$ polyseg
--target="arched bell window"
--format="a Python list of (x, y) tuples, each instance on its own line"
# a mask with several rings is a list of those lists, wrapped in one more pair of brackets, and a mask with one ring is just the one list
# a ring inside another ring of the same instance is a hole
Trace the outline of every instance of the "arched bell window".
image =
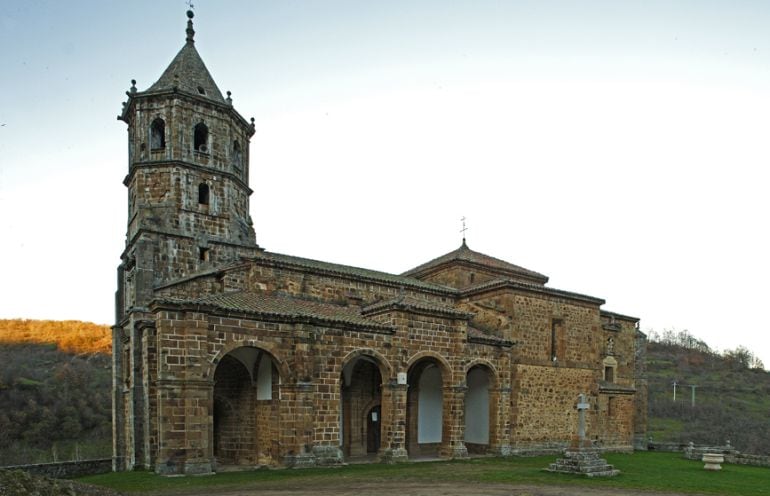
[(196, 125), (194, 129), (194, 150), (203, 153), (208, 153), (208, 138), (209, 134), (207, 126), (202, 122)]
[(151, 126), (150, 138), (151, 150), (160, 149), (165, 148), (165, 123), (162, 118), (158, 117), (152, 121)]

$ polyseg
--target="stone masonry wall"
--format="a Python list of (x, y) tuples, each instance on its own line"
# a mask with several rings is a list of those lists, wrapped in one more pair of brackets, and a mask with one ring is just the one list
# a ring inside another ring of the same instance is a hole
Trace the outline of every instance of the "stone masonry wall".
[[(596, 371), (588, 369), (566, 368), (550, 366), (522, 365), (513, 366), (513, 385), (514, 405), (512, 414), (514, 449), (533, 447), (564, 447), (577, 433), (577, 412), (575, 408), (578, 393), (590, 391), (595, 388), (596, 378)], [(587, 415), (587, 432), (591, 438), (598, 434), (594, 415)]]

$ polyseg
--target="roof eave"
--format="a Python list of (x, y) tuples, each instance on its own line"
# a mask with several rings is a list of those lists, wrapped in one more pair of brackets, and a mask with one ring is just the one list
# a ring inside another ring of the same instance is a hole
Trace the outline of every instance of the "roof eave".
[(290, 313), (267, 312), (258, 310), (234, 309), (213, 303), (203, 303), (189, 300), (155, 299), (150, 304), (149, 309), (154, 312), (163, 310), (199, 312), (224, 317), (235, 317), (274, 322), (294, 324), (308, 324), (326, 327), (341, 328), (392, 334), (396, 331), (392, 326), (376, 323), (367, 324), (340, 319)]
[(530, 285), (506, 279), (507, 280), (499, 280), (481, 284), (476, 286), (460, 290), (460, 297), (467, 297), (507, 288), (559, 297), (592, 304), (600, 306), (606, 302), (603, 299), (581, 294), (542, 286)]
[(136, 100), (145, 98), (169, 96), (181, 96), (197, 102), (214, 106), (228, 113), (238, 121), (247, 133), (249, 138), (255, 134), (255, 129), (251, 122), (247, 121), (232, 105), (186, 91), (179, 88), (169, 88), (171, 89), (149, 90), (142, 92), (126, 92), (128, 99), (117, 119), (129, 123), (130, 110)]

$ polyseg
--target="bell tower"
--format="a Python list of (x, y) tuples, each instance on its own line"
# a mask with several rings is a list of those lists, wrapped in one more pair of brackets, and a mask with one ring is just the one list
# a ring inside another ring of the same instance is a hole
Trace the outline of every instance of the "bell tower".
[(154, 289), (164, 284), (222, 265), (257, 247), (255, 235), (249, 213), (249, 141), (254, 132), (254, 120), (247, 122), (233, 107), (230, 91), (224, 98), (194, 46), (193, 11), (187, 11), (186, 42), (158, 80), (145, 91), (138, 91), (134, 80), (119, 118), (128, 125), (128, 173), (123, 182), (128, 189), (128, 220), (126, 246), (120, 267), (117, 321), (121, 322), (130, 310), (144, 308), (152, 298)]
[(152, 426), (155, 391), (149, 374), (158, 359), (154, 339), (155, 325), (149, 305), (159, 291), (170, 284), (223, 266), (258, 249), (249, 211), (249, 141), (254, 132), (254, 120), (247, 122), (233, 107), (230, 92), (224, 98), (194, 46), (193, 11), (187, 11), (186, 42), (158, 80), (146, 90), (140, 92), (133, 80), (119, 119), (128, 125), (128, 171), (123, 183), (128, 188), (128, 211), (126, 243), (117, 272), (116, 321), (113, 331), (113, 469), (129, 470), (135, 467), (151, 468), (156, 454), (151, 449), (156, 433)]

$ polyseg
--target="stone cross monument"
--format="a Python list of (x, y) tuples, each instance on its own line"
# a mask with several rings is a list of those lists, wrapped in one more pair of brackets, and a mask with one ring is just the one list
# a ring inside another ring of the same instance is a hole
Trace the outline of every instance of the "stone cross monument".
[(577, 409), (578, 411), (578, 445), (582, 447), (586, 444), (587, 440), (585, 430), (585, 412), (590, 408), (590, 404), (587, 402), (585, 394), (581, 393), (578, 397)]
[(554, 472), (576, 474), (591, 477), (610, 477), (616, 475), (620, 472), (600, 457), (600, 450), (592, 445), (591, 441), (586, 437), (586, 411), (590, 409), (590, 404), (585, 394), (581, 393), (578, 397), (578, 401), (576, 406), (578, 413), (578, 421), (577, 436), (573, 437), (571, 446), (565, 450), (564, 456), (549, 466), (548, 471)]

